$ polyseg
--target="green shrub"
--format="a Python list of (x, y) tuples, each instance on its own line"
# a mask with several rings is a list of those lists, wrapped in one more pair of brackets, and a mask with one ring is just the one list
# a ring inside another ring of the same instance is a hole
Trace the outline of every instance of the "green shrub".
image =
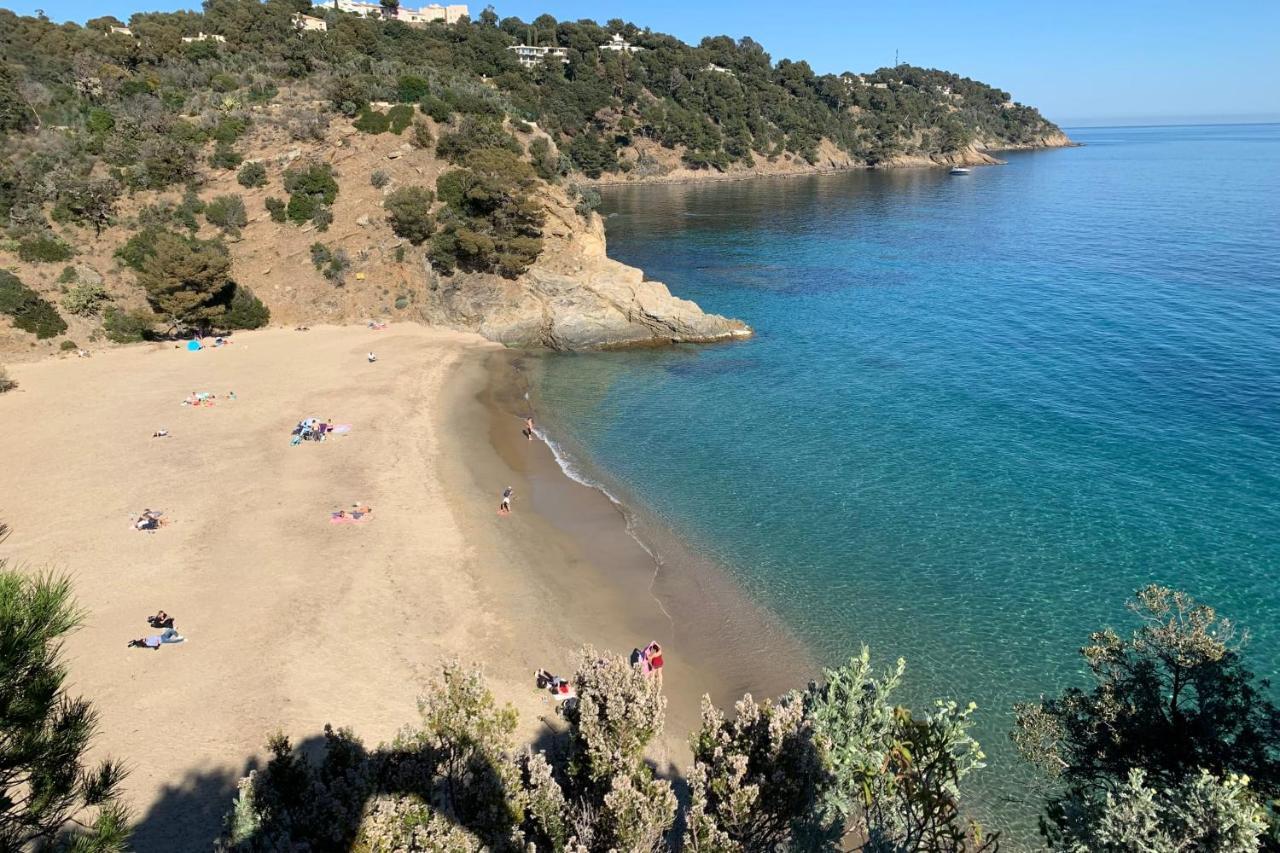
[(310, 256), (313, 263), (317, 270), (322, 270), (332, 257), (331, 253), (326, 245), (321, 242), (315, 242), (310, 248)]
[(228, 170), (237, 168), (243, 160), (243, 155), (233, 149), (229, 143), (219, 142), (209, 159), (209, 165), (213, 167)]
[(300, 225), (309, 221), (313, 218), (320, 207), (320, 203), (315, 197), (298, 194), (290, 197), (287, 207), (287, 215), (289, 220)]
[(265, 165), (259, 161), (251, 161), (243, 164), (237, 175), (237, 180), (243, 187), (252, 188), (265, 186), (267, 182), (267, 171)]
[(429, 93), (430, 86), (427, 80), (419, 76), (406, 74), (399, 77), (397, 84), (397, 98), (401, 103), (411, 104), (419, 101)]
[(411, 143), (417, 148), (425, 150), (429, 150), (434, 143), (434, 138), (430, 126), (424, 121), (418, 120), (413, 123), (413, 132), (410, 139)]
[(466, 116), (455, 130), (442, 133), (436, 146), (437, 156), (454, 163), (459, 163), (472, 151), (491, 148), (508, 150), (516, 154), (523, 154), (523, 149), (515, 138), (505, 131), (500, 123), (494, 119)]
[(591, 213), (598, 208), (602, 201), (600, 191), (593, 187), (581, 187), (573, 184), (570, 188), (570, 196), (576, 199), (575, 211), (584, 218), (590, 218)]
[(435, 222), (430, 210), (435, 199), (433, 191), (419, 186), (410, 186), (398, 189), (390, 194), (384, 202), (392, 229), (395, 234), (408, 240), (415, 245), (419, 245), (427, 240), (435, 230)]
[(397, 263), (403, 263), (405, 259), (406, 254), (404, 246), (401, 245), (396, 247), (394, 254), (395, 259)]
[(284, 188), (291, 194), (286, 213), (291, 221), (301, 224), (314, 218), (321, 209), (332, 204), (338, 192), (338, 186), (331, 167), (326, 164), (312, 164), (307, 166), (287, 170), (284, 175)]
[(113, 305), (105, 310), (103, 317), (103, 330), (108, 340), (117, 343), (130, 343), (144, 340), (149, 336), (154, 322), (154, 315), (141, 311), (126, 312)]
[(239, 86), (239, 81), (232, 75), (225, 73), (217, 73), (210, 78), (209, 85), (215, 92), (222, 93), (228, 93), (236, 90)]
[(250, 103), (261, 104), (267, 103), (274, 99), (278, 94), (279, 90), (277, 86), (269, 82), (256, 82), (247, 91), (246, 98)]
[(264, 200), (264, 205), (270, 215), (272, 221), (284, 223), (287, 219), (287, 205), (283, 200), (273, 197), (269, 197)]
[(141, 270), (147, 258), (154, 254), (156, 237), (163, 229), (156, 227), (147, 227), (131, 236), (114, 254), (124, 264), (135, 271)]
[(11, 390), (17, 386), (17, 383), (9, 377), (7, 370), (4, 365), (0, 364), (0, 394)]
[(239, 195), (218, 196), (205, 205), (205, 217), (210, 224), (218, 227), (230, 233), (235, 233), (247, 224), (247, 215), (243, 201)]
[(38, 339), (55, 337), (66, 331), (67, 325), (54, 306), (24, 284), (14, 274), (0, 269), (0, 313), (7, 314), (13, 318), (13, 323), (16, 328), (35, 334)]
[(329, 226), (333, 221), (333, 214), (331, 208), (322, 205), (316, 211), (313, 217), (313, 221), (318, 232), (323, 232), (327, 231)]
[(222, 116), (210, 134), (214, 141), (229, 145), (234, 143), (245, 133), (249, 126), (249, 122), (246, 118), (238, 116)]
[(61, 342), (59, 346), (59, 349), (64, 352), (74, 351), (79, 349), (79, 345), (72, 340), (68, 339)]
[(72, 266), (65, 266), (56, 281), (60, 284), (68, 284), (76, 281), (78, 277), (75, 268)]
[(438, 123), (442, 124), (448, 121), (453, 111), (452, 107), (442, 99), (432, 95), (426, 95), (420, 100), (419, 105), (420, 110)]
[(541, 179), (547, 181), (552, 181), (559, 177), (560, 173), (558, 159), (552, 151), (551, 145), (545, 137), (540, 136), (532, 140), (529, 146), (529, 153), (534, 170)]
[(266, 305), (254, 295), (250, 289), (241, 285), (237, 285), (226, 312), (224, 323), (228, 329), (256, 329), (267, 325), (270, 319), (270, 312)]
[(360, 113), (352, 125), (361, 132), (372, 134), (379, 134), (387, 132), (390, 126), (390, 119), (386, 114), (367, 106)]
[(413, 109), (410, 105), (400, 104), (390, 108), (387, 114), (390, 130), (393, 134), (400, 135), (412, 123), (413, 117)]
[(62, 301), (63, 308), (69, 313), (76, 316), (94, 316), (100, 311), (104, 303), (109, 301), (108, 292), (99, 284), (81, 283), (72, 288)]
[(346, 271), (350, 268), (350, 262), (344, 250), (340, 248), (332, 251), (323, 243), (318, 242), (311, 245), (310, 252), (312, 261), (317, 270), (321, 271), (325, 278), (340, 286), (344, 284)]
[(375, 170), (371, 173), (370, 182), (373, 187), (381, 189), (387, 185), (390, 181), (390, 177), (384, 170)]
[(23, 261), (32, 262), (56, 262), (68, 260), (74, 255), (70, 246), (55, 237), (48, 235), (38, 235), (21, 240), (18, 249), (19, 256)]

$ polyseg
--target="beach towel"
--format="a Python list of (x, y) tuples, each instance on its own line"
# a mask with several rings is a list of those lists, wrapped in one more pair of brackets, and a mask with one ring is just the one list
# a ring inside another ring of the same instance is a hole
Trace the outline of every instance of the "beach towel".
[(338, 515), (335, 513), (330, 515), (329, 520), (331, 524), (361, 524), (365, 523), (371, 519), (371, 515), (369, 513)]
[(350, 432), (352, 428), (352, 424), (341, 424), (333, 426), (329, 430), (330, 433), (341, 434), (345, 434)]

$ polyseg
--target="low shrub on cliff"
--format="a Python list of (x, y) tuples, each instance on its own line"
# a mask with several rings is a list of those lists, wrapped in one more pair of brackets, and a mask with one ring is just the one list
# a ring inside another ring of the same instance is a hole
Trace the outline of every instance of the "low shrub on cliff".
[(227, 329), (256, 329), (266, 326), (270, 320), (270, 312), (266, 305), (248, 288), (242, 285), (237, 285), (222, 321)]
[(243, 187), (250, 188), (265, 186), (267, 182), (267, 171), (265, 165), (259, 161), (245, 162), (237, 174), (237, 180)]
[(333, 204), (339, 190), (332, 168), (327, 164), (312, 164), (307, 166), (297, 167), (287, 170), (284, 175), (284, 188), (291, 195), (286, 210), (287, 218), (295, 223), (301, 224), (313, 219), (318, 211)]
[(156, 318), (151, 313), (143, 311), (127, 311), (111, 305), (103, 313), (103, 332), (108, 340), (117, 343), (132, 343), (146, 340), (150, 335)]
[(408, 186), (395, 190), (385, 199), (384, 204), (392, 229), (395, 234), (408, 240), (415, 245), (419, 245), (430, 238), (435, 228), (435, 221), (431, 211), (435, 196), (430, 190), (419, 186)]
[(70, 314), (78, 316), (94, 316), (99, 312), (105, 303), (109, 301), (109, 296), (102, 284), (88, 283), (80, 283), (71, 289), (62, 299), (63, 308)]
[(65, 261), (71, 258), (74, 253), (70, 246), (55, 237), (48, 235), (37, 235), (20, 240), (18, 248), (19, 257), (25, 262), (44, 262), (48, 263)]
[(206, 204), (204, 213), (207, 220), (210, 224), (218, 227), (228, 234), (239, 234), (239, 229), (247, 225), (247, 214), (242, 198), (237, 195), (218, 196)]
[(0, 269), (0, 313), (7, 314), (13, 318), (13, 324), (16, 328), (35, 334), (38, 339), (55, 337), (66, 331), (67, 325), (54, 306), (20, 281), (14, 274)]
[(4, 365), (0, 363), (0, 394), (9, 391), (17, 387), (17, 383), (11, 379)]

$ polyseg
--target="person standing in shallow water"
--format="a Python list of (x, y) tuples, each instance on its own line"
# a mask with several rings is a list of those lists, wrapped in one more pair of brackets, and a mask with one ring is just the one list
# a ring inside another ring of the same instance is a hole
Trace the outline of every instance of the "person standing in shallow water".
[(522, 433), (527, 437), (528, 440), (532, 441), (534, 434), (534, 418), (530, 416), (525, 419), (525, 425)]

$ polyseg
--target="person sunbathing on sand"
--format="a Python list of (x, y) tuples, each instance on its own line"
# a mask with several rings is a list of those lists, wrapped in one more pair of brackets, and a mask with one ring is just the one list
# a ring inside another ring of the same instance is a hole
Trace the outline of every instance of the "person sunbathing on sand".
[(174, 628), (174, 618), (161, 609), (158, 613), (147, 618), (148, 623), (154, 628)]
[(149, 648), (157, 650), (163, 644), (172, 644), (185, 642), (185, 638), (172, 628), (167, 628), (159, 635), (152, 635), (132, 640), (128, 644), (128, 648)]
[(143, 512), (134, 523), (135, 529), (150, 532), (156, 530), (160, 525), (159, 513), (145, 508)]
[(169, 437), (169, 433), (167, 429), (161, 429), (154, 432), (152, 438), (158, 438)]

